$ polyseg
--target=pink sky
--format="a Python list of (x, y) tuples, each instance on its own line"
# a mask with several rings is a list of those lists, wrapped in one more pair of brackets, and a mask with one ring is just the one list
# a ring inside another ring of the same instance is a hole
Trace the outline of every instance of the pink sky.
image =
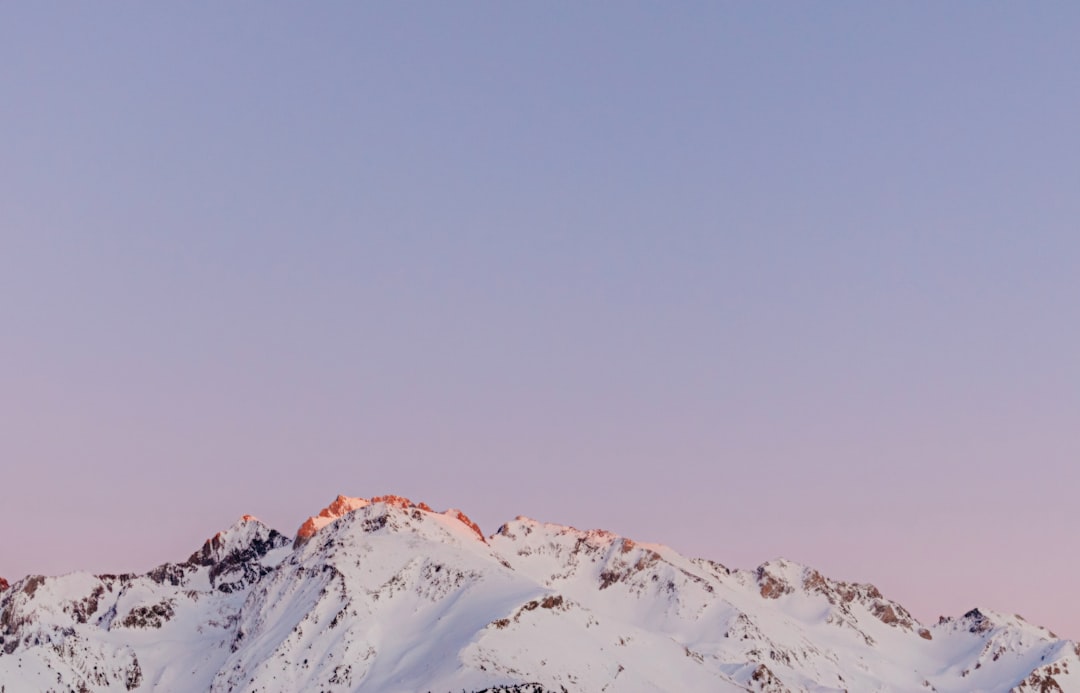
[(831, 7), (704, 5), (385, 7), (132, 6), (107, 9), (0, 6), (0, 161), (0, 524), (0, 574), (140, 571), (185, 558), (209, 536), (250, 512), (288, 534), (337, 495), (397, 494), (466, 512), (489, 533), (518, 514), (585, 528), (599, 527), (744, 569), (782, 555), (841, 579), (872, 582), (927, 622), (977, 606), (1012, 613), (1080, 639), (1074, 509), (1080, 448), (1080, 296), (1079, 87), (1072, 70), (1080, 9), (891, 5)]

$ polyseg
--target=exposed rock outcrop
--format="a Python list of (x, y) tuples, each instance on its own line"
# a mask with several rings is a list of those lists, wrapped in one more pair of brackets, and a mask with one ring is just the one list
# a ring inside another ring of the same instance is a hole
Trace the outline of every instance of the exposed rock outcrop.
[[(368, 506), (381, 503), (394, 508), (430, 513), (436, 512), (425, 502), (415, 503), (407, 498), (391, 494), (367, 498), (338, 495), (336, 499), (316, 515), (310, 517), (302, 523), (297, 532), (293, 545), (298, 547), (304, 544), (322, 528), (350, 513)], [(450, 509), (441, 514), (459, 521), (473, 531), (480, 540), (487, 542), (479, 526), (460, 510)]]

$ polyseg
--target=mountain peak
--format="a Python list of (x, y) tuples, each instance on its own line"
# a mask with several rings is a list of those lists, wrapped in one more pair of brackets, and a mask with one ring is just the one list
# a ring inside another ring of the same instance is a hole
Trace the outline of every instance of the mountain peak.
[[(299, 527), (294, 542), (294, 546), (302, 545), (321, 529), (347, 514), (375, 504), (381, 504), (403, 510), (413, 510), (429, 513), (436, 512), (425, 502), (415, 503), (407, 498), (391, 494), (369, 498), (353, 497), (338, 495), (336, 499), (316, 515), (310, 517)], [(460, 522), (473, 531), (481, 541), (486, 541), (480, 527), (460, 510), (450, 509), (441, 514)]]
[(1057, 639), (1056, 634), (1044, 627), (1031, 623), (1019, 614), (1007, 614), (980, 607), (976, 607), (957, 618), (943, 616), (939, 618), (938, 625), (943, 626), (951, 625), (953, 629), (966, 631), (972, 634), (984, 634), (1004, 629), (1027, 632), (1038, 638), (1049, 639)]
[(846, 582), (825, 577), (817, 570), (795, 562), (780, 558), (762, 564), (754, 572), (761, 596), (767, 599), (778, 599), (790, 594), (799, 593), (824, 597), (835, 612), (833, 617), (836, 622), (849, 623), (854, 621), (850, 606), (858, 604), (878, 620), (887, 625), (907, 631), (916, 631), (923, 639), (932, 640), (932, 634), (925, 628), (901, 605), (884, 597), (876, 586), (866, 583)]
[(221, 561), (233, 554), (246, 551), (250, 546), (274, 543), (279, 533), (270, 528), (253, 516), (245, 514), (229, 528), (218, 532), (204, 543), (200, 550), (193, 553), (187, 562), (199, 565), (210, 565)]
[(1080, 646), (1014, 616), (977, 608), (927, 629), (871, 584), (836, 580), (800, 563), (777, 558), (751, 570), (733, 570), (706, 559), (690, 558), (660, 544), (643, 544), (604, 530), (585, 530), (518, 517), (485, 540), (474, 522), (456, 508), (441, 513), (397, 495), (357, 498), (340, 495), (301, 527), (296, 544), (248, 514), (212, 537), (186, 562), (164, 564), (146, 574), (30, 576), (9, 586), (0, 579), (0, 677), (9, 690), (207, 691), (404, 690), (524, 691), (603, 690), (626, 693), (646, 690), (721, 691), (839, 690), (962, 691), (1080, 691)]
[(224, 591), (234, 591), (254, 582), (270, 569), (261, 563), (268, 553), (289, 544), (287, 538), (250, 515), (244, 515), (230, 527), (217, 533), (209, 539), (182, 564), (165, 563), (146, 574), (150, 579), (160, 584), (166, 582), (175, 585), (181, 584), (195, 572), (203, 568), (209, 568), (207, 575), (210, 585)]

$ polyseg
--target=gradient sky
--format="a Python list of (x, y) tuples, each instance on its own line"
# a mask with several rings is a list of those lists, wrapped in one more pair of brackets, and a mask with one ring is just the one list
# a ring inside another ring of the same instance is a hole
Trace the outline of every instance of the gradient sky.
[(186, 555), (247, 512), (288, 533), (338, 495), (399, 494), (468, 512), (488, 532), (518, 514), (585, 528), (600, 527), (742, 568), (782, 555), (841, 579), (873, 582), (925, 621), (978, 606), (1010, 612), (1080, 639), (1077, 547), (1080, 429), (1080, 6), (1075, 3), (317, 3), (30, 3), (0, 4), (0, 575), (141, 571)]

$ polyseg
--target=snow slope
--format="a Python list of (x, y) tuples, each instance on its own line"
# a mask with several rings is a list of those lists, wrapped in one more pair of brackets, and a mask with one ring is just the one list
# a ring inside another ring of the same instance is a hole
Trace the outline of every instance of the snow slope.
[(395, 496), (368, 499), (341, 496), (303, 524), (293, 541), (249, 516), (212, 538), (183, 563), (165, 564), (144, 575), (29, 576), (0, 591), (0, 693), (55, 691), (490, 691), (1012, 691), (1080, 691), (1080, 647), (1016, 617), (977, 610), (926, 627), (872, 586), (835, 581), (810, 568), (779, 559), (750, 570), (732, 570), (709, 560), (687, 558), (664, 546), (640, 544), (604, 531), (584, 531), (518, 517), (487, 538), (461, 511), (438, 512)]

